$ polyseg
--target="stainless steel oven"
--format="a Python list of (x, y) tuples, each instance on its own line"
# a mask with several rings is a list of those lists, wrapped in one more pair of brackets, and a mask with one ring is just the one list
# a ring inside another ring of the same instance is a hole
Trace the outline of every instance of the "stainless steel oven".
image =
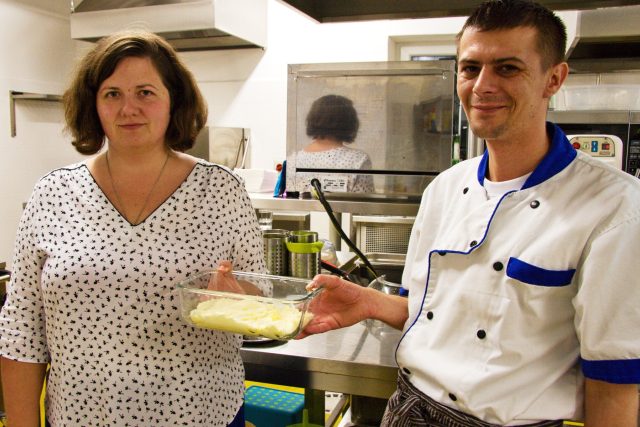
[(637, 177), (640, 172), (640, 111), (612, 110), (576, 110), (564, 111), (554, 110), (548, 112), (548, 120), (558, 124), (567, 135), (614, 135), (620, 138), (623, 144), (622, 151), (622, 170)]

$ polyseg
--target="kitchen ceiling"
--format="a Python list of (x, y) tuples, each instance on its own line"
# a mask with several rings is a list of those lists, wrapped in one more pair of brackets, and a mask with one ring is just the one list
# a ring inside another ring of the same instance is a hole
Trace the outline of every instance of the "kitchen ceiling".
[[(280, 0), (316, 20), (323, 23), (330, 22), (338, 22), (389, 19), (467, 16), (479, 5), (479, 0), (339, 0)], [(599, 8), (632, 5), (640, 5), (640, 0), (537, 0), (542, 4), (554, 10), (583, 10)]]

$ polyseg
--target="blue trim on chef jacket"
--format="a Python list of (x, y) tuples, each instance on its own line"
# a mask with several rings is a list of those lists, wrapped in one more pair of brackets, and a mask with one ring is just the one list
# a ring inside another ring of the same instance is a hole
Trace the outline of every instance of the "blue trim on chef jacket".
[[(523, 189), (531, 187), (540, 183), (560, 172), (572, 162), (578, 154), (570, 143), (562, 130), (556, 125), (550, 122), (546, 122), (546, 130), (551, 140), (550, 149), (543, 159), (526, 181), (522, 188)], [(429, 254), (429, 264), (425, 287), (419, 311), (411, 324), (402, 335), (396, 347), (395, 355), (397, 361), (397, 352), (404, 338), (416, 323), (424, 309), (424, 305), (430, 280), (431, 268), (431, 257), (436, 253), (455, 253), (465, 255), (469, 254), (483, 243), (488, 233), (492, 221), (499, 207), (505, 198), (517, 190), (512, 190), (502, 195), (498, 203), (497, 203), (485, 229), (485, 233), (481, 240), (474, 246), (465, 251), (443, 250), (432, 250)], [(478, 181), (482, 187), (486, 175), (489, 159), (488, 149), (485, 151), (478, 167), (477, 176)]]
[(612, 383), (623, 384), (640, 384), (640, 359), (610, 360), (601, 360), (595, 361), (580, 359), (583, 373), (585, 377), (596, 380), (600, 380)]
[(447, 254), (449, 253), (465, 255), (469, 254), (483, 243), (488, 233), (490, 226), (498, 208), (506, 197), (510, 194), (516, 192), (516, 190), (511, 190), (502, 195), (499, 201), (493, 211), (485, 229), (485, 232), (482, 238), (475, 246), (471, 247), (466, 251), (444, 250), (431, 250), (429, 254), (429, 264), (425, 287), (420, 305), (420, 308), (417, 315), (411, 324), (402, 335), (396, 347), (395, 354), (397, 363), (397, 351), (399, 348), (401, 343), (406, 335), (416, 323), (424, 309), (424, 305), (430, 280), (431, 268), (431, 257), (435, 254)]
[(507, 276), (525, 283), (533, 285), (554, 287), (559, 286), (564, 286), (569, 285), (576, 271), (575, 269), (563, 270), (549, 270), (525, 262), (514, 257), (510, 257), (507, 266), (506, 272)]
[[(546, 122), (546, 130), (551, 140), (550, 149), (542, 160), (528, 178), (521, 189), (526, 189), (539, 184), (554, 176), (568, 166), (576, 157), (577, 153), (562, 130), (556, 125), (550, 122)], [(487, 149), (484, 153), (478, 168), (477, 177), (478, 181), (482, 186), (486, 176), (489, 160), (489, 154)]]

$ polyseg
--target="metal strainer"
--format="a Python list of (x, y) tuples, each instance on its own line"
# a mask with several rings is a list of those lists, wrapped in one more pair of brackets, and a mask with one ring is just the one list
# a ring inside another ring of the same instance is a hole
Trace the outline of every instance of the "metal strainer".
[(286, 246), (287, 238), (289, 234), (289, 231), (280, 229), (272, 229), (270, 230), (263, 230), (264, 253), (267, 270), (269, 274), (284, 276), (288, 275), (288, 252)]

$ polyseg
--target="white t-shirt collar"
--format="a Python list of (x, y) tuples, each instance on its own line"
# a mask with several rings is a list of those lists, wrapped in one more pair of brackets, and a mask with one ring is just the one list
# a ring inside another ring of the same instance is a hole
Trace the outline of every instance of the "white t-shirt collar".
[(493, 182), (486, 178), (484, 180), (484, 187), (487, 192), (488, 197), (491, 199), (495, 198), (500, 197), (506, 193), (513, 190), (520, 190), (531, 173), (522, 176), (511, 180), (498, 182)]

